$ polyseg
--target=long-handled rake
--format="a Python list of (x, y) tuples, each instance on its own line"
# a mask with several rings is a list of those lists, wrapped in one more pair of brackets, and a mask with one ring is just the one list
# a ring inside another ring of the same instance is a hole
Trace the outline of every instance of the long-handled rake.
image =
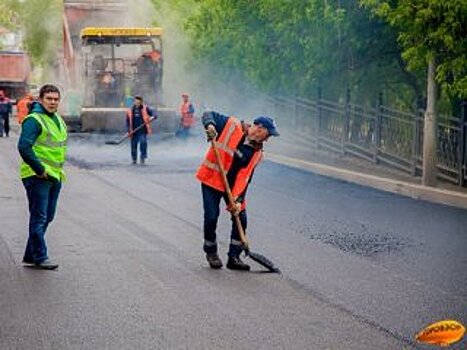
[(134, 134), (139, 130), (147, 125), (157, 118), (157, 117), (152, 116), (147, 122), (142, 124), (136, 128), (131, 132), (127, 133), (122, 137), (118, 140), (110, 140), (105, 142), (105, 144), (112, 145), (118, 145), (122, 143), (125, 140), (130, 137)]
[[(245, 255), (249, 257), (253, 260), (266, 268), (271, 272), (280, 273), (280, 271), (271, 261), (261, 254), (250, 251), (250, 246), (245, 234), (243, 227), (238, 214), (232, 215), (238, 230), (241, 242), (242, 242), (245, 253)], [(234, 206), (235, 202), (229, 185), (225, 170), (222, 163), (220, 155), (214, 140), (211, 142), (222, 177), (223, 181), (226, 191), (230, 206)]]

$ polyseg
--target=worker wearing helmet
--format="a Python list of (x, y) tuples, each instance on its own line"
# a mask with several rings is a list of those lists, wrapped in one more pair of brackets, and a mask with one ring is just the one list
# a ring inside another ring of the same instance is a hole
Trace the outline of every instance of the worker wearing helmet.
[(188, 137), (190, 128), (194, 125), (194, 113), (195, 111), (193, 105), (189, 100), (189, 96), (188, 93), (182, 93), (182, 102), (180, 106), (180, 114), (181, 118), (179, 127), (176, 133), (176, 136), (186, 139)]
[[(234, 215), (238, 215), (243, 228), (246, 229), (247, 223), (246, 202), (245, 197), (248, 185), (251, 180), (254, 170), (262, 158), (263, 143), (267, 141), (269, 137), (279, 135), (273, 119), (266, 116), (261, 116), (254, 119), (253, 125), (245, 124), (233, 116), (229, 117), (215, 112), (205, 112), (202, 117), (202, 122), (206, 130), (208, 141), (214, 141), (220, 154), (232, 194), (235, 200), (235, 206), (228, 205), (227, 209)], [(218, 247), (216, 237), (216, 230), (218, 218), (220, 211), (219, 207), (221, 199), (226, 197), (226, 190), (212, 145), (198, 170), (196, 176), (201, 183), (203, 200), (204, 216), (204, 243), (203, 247), (208, 262), (211, 268), (218, 269), (223, 266), (218, 254)], [(234, 270), (248, 271), (250, 267), (239, 258), (243, 249), (236, 223), (232, 220), (231, 238), (229, 246), (227, 268)]]

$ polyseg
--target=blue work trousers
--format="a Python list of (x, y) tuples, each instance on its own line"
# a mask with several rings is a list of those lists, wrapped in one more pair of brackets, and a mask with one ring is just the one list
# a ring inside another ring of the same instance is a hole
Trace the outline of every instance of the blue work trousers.
[[(203, 206), (204, 212), (204, 242), (203, 249), (208, 254), (217, 253), (217, 242), (216, 233), (218, 218), (220, 214), (220, 204), (222, 197), (227, 202), (224, 193), (203, 184), (202, 185)], [(243, 249), (240, 239), (239, 233), (233, 217), (232, 217), (231, 240), (230, 242), (228, 256), (239, 256)], [(247, 215), (246, 210), (242, 210), (239, 215), (242, 226), (245, 232), (247, 225)]]
[(145, 159), (147, 158), (147, 135), (144, 133), (137, 133), (131, 137), (131, 156), (133, 161), (136, 162), (137, 158), (137, 151), (138, 145), (139, 143), (140, 151), (140, 159), (144, 160)]
[(44, 179), (40, 179), (34, 176), (23, 179), (23, 184), (26, 190), (28, 200), (30, 216), (29, 225), (29, 235), (23, 259), (24, 262), (37, 264), (48, 259), (45, 237), (46, 231), (55, 214), (58, 199), (61, 187), (60, 181), (55, 181)]
[(179, 138), (187, 140), (186, 139), (189, 137), (190, 133), (190, 127), (188, 127), (180, 126), (176, 132), (175, 136)]
[(0, 137), (3, 137), (3, 132), (8, 138), (10, 129), (9, 122), (9, 115), (0, 115)]

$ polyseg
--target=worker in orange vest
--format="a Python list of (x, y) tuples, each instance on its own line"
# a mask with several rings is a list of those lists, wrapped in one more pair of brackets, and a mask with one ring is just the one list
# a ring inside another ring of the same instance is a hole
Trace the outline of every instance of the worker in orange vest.
[(176, 136), (186, 139), (189, 135), (189, 129), (193, 126), (194, 122), (194, 113), (195, 111), (193, 105), (189, 100), (189, 96), (188, 93), (182, 93), (182, 102), (180, 106), (180, 114), (181, 118), (179, 127), (176, 133)]
[[(140, 153), (140, 163), (144, 164), (147, 157), (147, 135), (152, 133), (152, 129), (150, 124), (153, 119), (157, 118), (156, 112), (143, 103), (143, 99), (142, 96), (134, 96), (134, 105), (127, 110), (126, 117), (128, 134), (131, 134), (131, 151), (132, 163), (136, 165), (137, 159), (137, 149), (139, 143)], [(144, 127), (138, 128), (143, 125), (144, 123)]]
[(27, 93), (24, 97), (17, 102), (17, 120), (20, 125), (23, 121), (25, 117), (29, 114), (30, 106), (34, 99), (32, 94), (31, 93)]
[[(205, 112), (202, 117), (202, 122), (206, 130), (208, 141), (215, 141), (220, 154), (235, 203), (234, 207), (228, 204), (227, 209), (234, 215), (238, 215), (245, 230), (247, 225), (247, 219), (245, 195), (254, 170), (262, 158), (263, 143), (271, 136), (279, 136), (274, 120), (266, 116), (261, 116), (254, 119), (253, 125), (245, 124), (233, 116), (229, 117), (215, 112)], [(208, 262), (211, 268), (218, 269), (223, 266), (218, 254), (218, 248), (216, 238), (216, 232), (217, 222), (220, 212), (219, 208), (221, 199), (226, 197), (226, 190), (214, 151), (211, 147), (208, 151), (204, 160), (197, 172), (196, 176), (201, 183), (203, 199), (204, 217), (204, 243), (203, 247)], [(247, 271), (251, 268), (240, 259), (240, 254), (244, 249), (234, 220), (232, 220), (231, 238), (228, 255), (227, 269)]]

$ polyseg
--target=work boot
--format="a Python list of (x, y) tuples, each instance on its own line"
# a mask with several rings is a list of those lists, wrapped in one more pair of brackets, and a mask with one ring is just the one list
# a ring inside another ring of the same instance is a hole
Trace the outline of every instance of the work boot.
[(216, 253), (212, 253), (210, 254), (206, 254), (206, 258), (209, 264), (212, 269), (218, 269), (222, 268), (223, 265), (221, 260), (220, 259), (218, 254)]
[(59, 266), (58, 264), (49, 259), (47, 259), (43, 261), (35, 264), (36, 268), (38, 268), (48, 270), (54, 270), (58, 268)]
[(24, 259), (23, 258), (22, 262), (24, 266), (34, 266), (34, 262), (32, 260)]
[(239, 256), (229, 256), (227, 264), (227, 268), (233, 270), (248, 271), (250, 270), (250, 266), (242, 261)]

